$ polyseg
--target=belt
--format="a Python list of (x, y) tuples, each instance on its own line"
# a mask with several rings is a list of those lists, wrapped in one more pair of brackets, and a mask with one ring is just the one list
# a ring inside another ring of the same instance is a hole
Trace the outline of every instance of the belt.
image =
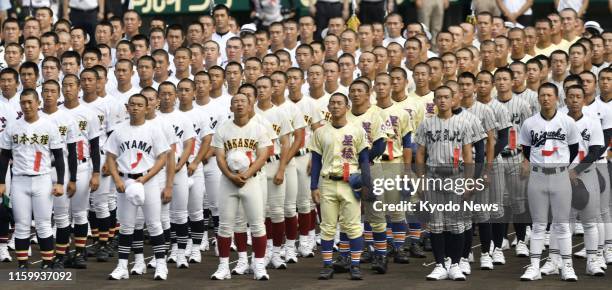
[(269, 163), (280, 160), (280, 155), (278, 154), (273, 155), (269, 156), (268, 161), (267, 159), (267, 163)]
[(566, 167), (553, 167), (549, 168), (545, 167), (533, 167), (532, 170), (534, 172), (539, 172), (544, 174), (547, 175), (557, 174), (565, 171), (566, 169)]
[(299, 150), (296, 155), (298, 157), (303, 156), (310, 153), (310, 150), (306, 148), (303, 148), (299, 149)]
[(72, 11), (76, 11), (80, 12), (87, 13), (97, 12), (99, 10), (98, 7), (91, 9), (86, 10), (77, 8), (70, 7), (71, 12)]
[(391, 161), (395, 159), (396, 158), (391, 159), (389, 155), (384, 154), (381, 156), (381, 160), (384, 161)]
[[(87, 163), (89, 159), (88, 158), (84, 158), (84, 159), (77, 160), (78, 165), (79, 164), (82, 164)], [(55, 161), (52, 161), (51, 163), (51, 167), (55, 167)]]
[(342, 176), (329, 175), (325, 176), (321, 176), (325, 179), (327, 179), (335, 181), (344, 181), (344, 177)]
[(522, 153), (522, 150), (520, 149), (516, 149), (512, 150), (510, 149), (506, 149), (508, 150), (504, 150), (499, 154), (504, 158), (506, 158), (513, 157)]
[(130, 179), (137, 179), (143, 176), (144, 176), (145, 173), (131, 174), (127, 174), (120, 172), (119, 171), (119, 176), (124, 177), (126, 177)]

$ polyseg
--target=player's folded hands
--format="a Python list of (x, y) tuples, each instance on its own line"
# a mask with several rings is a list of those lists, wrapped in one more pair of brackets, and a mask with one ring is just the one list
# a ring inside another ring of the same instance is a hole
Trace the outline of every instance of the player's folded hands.
[(119, 193), (125, 193), (125, 182), (124, 184), (123, 180), (119, 179), (120, 180), (115, 181), (116, 188)]
[(67, 192), (66, 192), (69, 198), (71, 198), (76, 192), (76, 182), (72, 181), (71, 180), (68, 184), (67, 188)]
[(165, 204), (169, 203), (172, 199), (172, 187), (166, 187), (162, 190), (161, 195), (161, 199), (163, 204)]
[(52, 193), (54, 196), (58, 196), (58, 197), (64, 194), (63, 184), (54, 184), (53, 188)]
[(98, 189), (100, 181), (100, 173), (96, 173), (93, 173), (89, 183), (90, 191), (90, 192), (94, 192)]

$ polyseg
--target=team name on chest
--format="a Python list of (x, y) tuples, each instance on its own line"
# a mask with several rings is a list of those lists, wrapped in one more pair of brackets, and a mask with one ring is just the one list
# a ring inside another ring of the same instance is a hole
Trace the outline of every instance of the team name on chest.
[(511, 122), (516, 125), (520, 125), (521, 118), (520, 117), (518, 113), (512, 113), (511, 116)]
[(304, 119), (306, 123), (308, 126), (312, 125), (312, 117), (310, 116), (304, 115)]
[(241, 148), (247, 148), (252, 150), (256, 150), (257, 142), (257, 141), (253, 139), (239, 138), (233, 138), (235, 139), (230, 139), (224, 142), (224, 147), (225, 151), (228, 151), (232, 149)]
[(462, 139), (461, 134), (458, 130), (442, 129), (443, 130), (428, 131), (425, 133), (426, 137), (429, 142), (429, 143), (446, 142), (462, 142)]
[(175, 133), (175, 135), (181, 139), (184, 132), (185, 131), (180, 128), (180, 127), (173, 124), (171, 125), (173, 126)]
[(348, 160), (352, 159), (355, 157), (353, 136), (351, 135), (344, 135), (342, 143), (342, 146), (341, 155), (343, 159)]
[(588, 142), (589, 140), (590, 142), (591, 136), (591, 135), (588, 129), (585, 129), (581, 132), (581, 136), (583, 140)]
[(15, 133), (12, 137), (12, 139), (13, 143), (17, 144), (28, 145), (32, 145), (36, 144), (43, 145), (48, 145), (49, 139), (49, 135), (47, 134), (38, 134), (34, 133), (30, 134), (25, 134), (25, 133), (20, 135)]
[(281, 126), (277, 124), (272, 124), (272, 127), (273, 129), (277, 136), (278, 135), (279, 135), (281, 131)]
[(531, 139), (531, 145), (537, 147), (541, 146), (545, 144), (546, 140), (560, 140), (562, 141), (566, 139), (566, 134), (562, 132), (561, 128), (557, 129), (559, 130), (553, 131), (542, 131), (536, 132), (533, 130), (530, 131)]
[(152, 149), (152, 145), (148, 144), (146, 141), (138, 140), (128, 140), (130, 141), (125, 141), (121, 143), (120, 148), (119, 148), (122, 153), (128, 150), (136, 149), (137, 150), (142, 151), (148, 154), (150, 154)]
[(59, 125), (61, 126), (58, 126), (58, 130), (61, 136), (64, 137), (65, 137), (67, 133), (68, 127), (63, 125)]
[(78, 123), (79, 130), (81, 131), (85, 131), (87, 127), (88, 122), (84, 120), (80, 120)]

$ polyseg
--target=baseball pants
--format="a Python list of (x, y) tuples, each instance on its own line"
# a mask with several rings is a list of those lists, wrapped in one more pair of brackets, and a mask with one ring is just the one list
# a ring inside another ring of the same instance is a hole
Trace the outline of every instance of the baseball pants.
[(423, 1), (422, 7), (417, 10), (418, 21), (425, 24), (428, 27), (434, 40), (437, 34), (437, 33), (441, 31), (444, 18), (444, 8), (442, 0), (430, 0), (426, 1)]
[(208, 209), (210, 209), (212, 216), (219, 216), (219, 185), (220, 179), (222, 174), (217, 165), (217, 162), (215, 156), (213, 156), (207, 160), (209, 161), (203, 166), (203, 170)]
[(357, 200), (351, 189), (349, 184), (343, 181), (336, 181), (326, 178), (322, 178), (320, 186), (320, 203), (322, 220), (320, 226), (322, 240), (333, 240), (336, 233), (336, 228), (339, 221), (340, 223), (340, 231), (347, 234), (350, 239), (356, 239), (362, 235), (362, 229), (360, 219), (360, 201)]
[(190, 178), (193, 180), (193, 186), (189, 187), (188, 208), (188, 215), (190, 221), (199, 221), (203, 220), (203, 211), (204, 195), (205, 187), (203, 166), (199, 165)]
[(250, 226), (253, 237), (260, 237), (266, 234), (264, 223), (264, 212), (263, 199), (260, 193), (260, 183), (258, 179), (259, 174), (249, 179), (242, 188), (236, 186), (228, 179), (222, 175), (219, 185), (219, 191), (225, 193), (219, 196), (219, 204), (221, 207), (219, 211), (219, 229), (218, 236), (226, 238), (231, 238), (237, 220), (236, 215), (241, 203), (244, 210), (245, 216)]
[(310, 177), (307, 171), (307, 169), (310, 158), (311, 157), (307, 154), (293, 158), (295, 161), (295, 166), (297, 173), (297, 186), (298, 188), (296, 201), (298, 213), (305, 214), (310, 213), (312, 201), (311, 203), (310, 186)]
[(12, 189), (11, 198), (11, 204), (13, 209), (20, 209), (13, 212), (15, 223), (15, 230), (14, 234), (16, 239), (30, 239), (30, 229), (33, 215), (36, 226), (36, 231), (39, 238), (47, 238), (53, 235), (51, 224), (52, 211), (53, 207), (52, 183), (51, 176), (48, 174), (33, 176), (13, 176), (11, 184)]
[[(110, 217), (109, 201), (111, 189), (111, 182), (112, 178), (110, 176), (106, 176), (100, 175), (100, 182), (99, 186), (97, 190), (91, 193), (91, 197), (92, 201), (91, 203), (97, 218), (100, 219)], [(101, 154), (101, 164), (105, 164), (106, 158), (105, 154)]]
[(279, 185), (274, 184), (273, 181), (274, 177), (277, 173), (280, 161), (276, 160), (276, 161), (269, 162), (264, 166), (266, 167), (267, 183), (268, 190), (266, 208), (266, 217), (269, 217), (273, 223), (279, 223), (284, 221), (284, 207), (286, 184), (285, 182)]
[[(374, 205), (374, 201), (364, 201), (364, 220), (370, 224), (372, 232), (385, 232), (387, 227), (386, 219), (385, 215), (385, 211), (380, 210), (380, 211), (375, 210)], [(383, 165), (380, 163), (375, 163), (370, 167), (372, 177), (383, 176)], [(384, 194), (376, 196), (377, 201), (381, 201), (385, 202)], [(402, 212), (402, 220), (405, 218)], [(340, 218), (341, 222), (343, 221), (342, 215)]]
[[(145, 200), (142, 209), (150, 236), (157, 236), (162, 234), (161, 217), (160, 219), (161, 203), (158, 177), (154, 177), (144, 184)], [(126, 197), (125, 193), (119, 193), (117, 197), (118, 215), (119, 221), (121, 225), (120, 232), (123, 235), (132, 235), (135, 229), (138, 206), (131, 203)], [(128, 179), (125, 177), (124, 181)]]
[[(53, 207), (54, 215), (54, 221), (59, 228), (64, 228), (70, 226), (71, 222), (80, 225), (88, 223), (88, 213), (90, 197), (89, 183), (91, 178), (91, 167), (89, 163), (80, 163), (77, 169), (76, 192), (70, 199), (66, 192), (60, 197), (54, 197)], [(69, 180), (66, 177), (65, 180)]]

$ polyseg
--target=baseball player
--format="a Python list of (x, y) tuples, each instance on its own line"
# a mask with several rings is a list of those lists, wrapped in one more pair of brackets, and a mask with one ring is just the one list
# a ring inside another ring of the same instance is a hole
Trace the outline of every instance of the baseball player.
[[(595, 106), (601, 108), (601, 114), (600, 118), (602, 123), (602, 127), (604, 131), (604, 146), (608, 148), (608, 152), (603, 154), (597, 162), (602, 163), (607, 159), (609, 171), (611, 171), (610, 167), (612, 162), (612, 97), (612, 69), (608, 67), (600, 70), (598, 79), (599, 83), (600, 96), (594, 102), (598, 104), (591, 104), (591, 106)], [(605, 224), (605, 242), (603, 254), (606, 264), (612, 264), (612, 224), (609, 222)], [(609, 173), (606, 181), (607, 191), (607, 197), (610, 198), (610, 189), (612, 185), (612, 178)], [(607, 222), (611, 220), (610, 214), (606, 218)], [(606, 179), (604, 171), (599, 173)], [(601, 192), (605, 194), (605, 190)], [(609, 208), (607, 213), (610, 213)]]
[(185, 114), (188, 119), (192, 122), (196, 137), (190, 152), (187, 167), (188, 175), (193, 182), (189, 189), (189, 197), (188, 206), (189, 222), (193, 244), (191, 253), (186, 253), (189, 257), (189, 262), (197, 263), (201, 263), (201, 257), (200, 248), (205, 228), (203, 213), (204, 193), (204, 178), (202, 160), (209, 149), (212, 138), (213, 131), (209, 123), (210, 117), (201, 110), (193, 106), (193, 102), (195, 94), (195, 83), (189, 79), (184, 79), (179, 82), (177, 87), (179, 103), (179, 110)]
[[(5, 183), (9, 160), (12, 159), (11, 201), (13, 209), (20, 209), (14, 211), (15, 227), (15, 250), (20, 269), (27, 270), (28, 266), (28, 250), (30, 242), (30, 229), (32, 216), (36, 222), (36, 228), (42, 259), (41, 268), (46, 269), (52, 268), (53, 252), (53, 241), (51, 223), (51, 218), (53, 203), (53, 196), (61, 196), (64, 192), (64, 167), (63, 147), (66, 146), (62, 141), (57, 128), (45, 118), (38, 115), (39, 99), (35, 90), (27, 89), (22, 92), (19, 100), (23, 118), (12, 123), (3, 131), (0, 140), (0, 191), (2, 195), (7, 191)], [(55, 169), (57, 176), (57, 182), (53, 184), (50, 176), (51, 166), (51, 155), (55, 160)]]
[(560, 253), (562, 258), (561, 279), (567, 281), (577, 281), (573, 267), (571, 256), (571, 235), (568, 222), (571, 205), (571, 183), (576, 177), (575, 172), (569, 174), (566, 167), (578, 154), (580, 138), (580, 134), (574, 120), (565, 114), (558, 114), (557, 109), (558, 94), (557, 87), (550, 83), (541, 84), (538, 94), (538, 99), (542, 112), (529, 118), (523, 124), (519, 138), (519, 142), (522, 146), (525, 160), (522, 164), (521, 176), (529, 176), (528, 189), (529, 208), (533, 222), (533, 229), (530, 241), (530, 251), (531, 263), (520, 279), (525, 281), (541, 280), (540, 265), (540, 258), (544, 245), (544, 235), (548, 219), (550, 205), (552, 217), (552, 231), (558, 240)]
[[(427, 165), (430, 171), (427, 175), (437, 178), (459, 177), (459, 159), (463, 157), (463, 164), (472, 164), (472, 136), (468, 125), (465, 121), (452, 113), (452, 90), (446, 86), (441, 86), (434, 91), (434, 99), (438, 114), (433, 117), (425, 119), (418, 128), (415, 141), (419, 145), (416, 156), (417, 173), (419, 176), (425, 173), (423, 166)], [(442, 212), (436, 211), (430, 218), (429, 225), (431, 229), (431, 236), (436, 266), (432, 272), (427, 276), (427, 280), (466, 280), (458, 264), (464, 247), (464, 226), (461, 213), (446, 211)], [(423, 196), (424, 200), (437, 203), (446, 202), (459, 203), (462, 197), (454, 192), (449, 192), (439, 189), (430, 189)], [(443, 262), (446, 256), (451, 257), (451, 265), (447, 270)], [(465, 170), (465, 177), (471, 177), (470, 170)], [(444, 135), (440, 132), (449, 132)], [(450, 249), (450, 254), (445, 250)], [(428, 157), (426, 162), (426, 153)]]
[[(389, 117), (385, 111), (379, 107), (375, 106), (370, 103), (370, 86), (366, 82), (359, 80), (355, 80), (349, 87), (349, 98), (351, 102), (351, 109), (346, 118), (349, 122), (362, 127), (365, 131), (369, 148), (371, 148), (368, 153), (371, 160), (374, 164), (371, 168), (374, 176), (382, 176), (382, 166), (380, 163), (380, 157), (385, 150), (385, 144), (388, 138), (393, 135)], [(365, 263), (372, 262), (371, 268), (378, 273), (385, 273), (387, 269), (387, 238), (386, 231), (387, 225), (384, 212), (374, 210), (373, 202), (376, 200), (366, 200), (364, 210), (365, 217), (364, 228), (364, 238), (368, 251), (362, 254), (361, 261)], [(335, 272), (346, 272), (350, 271), (350, 264), (349, 255), (350, 241), (347, 233), (341, 229), (340, 232), (340, 253), (333, 265)]]
[(331, 117), (330, 113), (327, 109), (327, 105), (329, 101), (330, 95), (325, 92), (324, 85), (324, 70), (322, 66), (317, 64), (314, 64), (308, 69), (307, 74), (307, 78), (309, 89), (309, 95), (316, 103), (320, 108), (323, 115), (325, 121), (329, 121)]
[[(391, 76), (386, 73), (379, 73), (375, 78), (376, 105), (384, 111), (388, 116), (387, 126), (392, 130), (392, 136), (386, 140), (385, 151), (382, 155), (381, 165), (384, 170), (384, 177), (393, 178), (403, 174), (405, 170), (409, 170), (409, 166), (412, 162), (412, 121), (408, 112), (402, 108), (399, 104), (393, 102), (391, 98)], [(389, 222), (386, 228), (391, 228), (392, 232), (393, 240), (391, 251), (395, 263), (408, 263), (407, 252), (401, 250), (405, 241), (407, 226), (405, 218), (405, 213), (401, 211), (388, 212)], [(386, 204), (396, 204), (402, 201), (402, 197), (399, 190), (384, 191), (384, 199)], [(403, 162), (404, 166), (400, 166)]]
[(522, 62), (514, 61), (509, 67), (513, 72), (513, 79), (512, 90), (513, 94), (529, 104), (531, 109), (532, 113), (539, 112), (540, 110), (536, 92), (527, 87), (526, 83), (527, 65)]
[(176, 100), (176, 87), (170, 82), (164, 82), (159, 85), (160, 111), (160, 117), (166, 122), (170, 123), (175, 130), (175, 134), (182, 142), (181, 146), (175, 146), (176, 163), (173, 190), (173, 196), (170, 207), (171, 232), (175, 233), (172, 239), (172, 248), (167, 261), (171, 263), (176, 262), (177, 268), (189, 268), (188, 262), (185, 256), (185, 250), (187, 245), (188, 235), (188, 209), (189, 191), (187, 165), (188, 158), (191, 152), (196, 134), (193, 128), (193, 124), (187, 118), (185, 114), (175, 108)]
[(285, 269), (286, 265), (281, 256), (281, 248), (285, 234), (284, 213), (284, 206), (286, 186), (284, 178), (286, 163), (280, 162), (288, 159), (287, 155), (290, 145), (289, 134), (293, 132), (289, 117), (281, 111), (281, 109), (273, 104), (271, 100), (272, 80), (268, 77), (261, 77), (256, 81), (257, 95), (257, 104), (255, 108), (255, 112), (262, 115), (270, 122), (275, 133), (279, 136), (265, 166), (265, 170), (268, 177), (268, 189), (266, 209), (266, 231), (268, 235), (268, 239), (267, 244), (268, 248), (266, 262), (271, 262), (274, 268), (279, 269)]
[[(76, 146), (77, 133), (81, 137), (80, 131), (77, 130), (77, 124), (73, 116), (59, 110), (57, 102), (60, 92), (60, 85), (56, 81), (52, 80), (44, 83), (42, 89), (43, 108), (41, 114), (50, 120), (57, 129), (66, 146), (63, 150), (65, 155), (64, 164), (68, 164), (68, 160), (77, 161), (76, 154), (77, 151)], [(72, 185), (69, 191), (65, 188), (69, 194), (53, 198), (54, 216), (56, 227), (56, 247), (56, 254), (53, 262), (53, 268), (60, 270), (64, 268), (65, 259), (64, 259), (69, 243), (71, 229), (70, 208), (71, 198), (75, 193), (75, 183), (77, 179), (76, 172), (76, 164), (69, 164), (69, 168), (72, 174), (69, 181)], [(83, 265), (84, 261), (81, 254), (79, 260), (79, 265)], [(51, 178), (57, 180), (57, 175)]]
[[(160, 181), (156, 175), (166, 163), (166, 153), (170, 148), (162, 132), (154, 122), (146, 122), (145, 116), (148, 103), (147, 98), (140, 94), (136, 94), (129, 98), (128, 103), (129, 121), (120, 124), (109, 138), (104, 147), (107, 158), (106, 164), (117, 188), (118, 218), (121, 224), (119, 236), (119, 254), (118, 265), (108, 277), (112, 280), (129, 279), (128, 262), (138, 207), (142, 207), (144, 214), (156, 262), (155, 280), (166, 280), (168, 271), (166, 265), (164, 239), (160, 216), (161, 206)], [(133, 187), (141, 187), (144, 192), (144, 202), (137, 202), (132, 193), (128, 194), (128, 189)]]
[(284, 256), (287, 263), (297, 263), (297, 251), (295, 243), (298, 236), (298, 218), (296, 210), (298, 195), (298, 176), (295, 158), (298, 154), (300, 149), (305, 145), (305, 128), (307, 125), (304, 115), (298, 106), (293, 102), (286, 101), (285, 96), (285, 91), (287, 84), (287, 74), (280, 71), (276, 71), (271, 75), (272, 85), (272, 103), (282, 111), (286, 112), (287, 117), (293, 130), (287, 150), (286, 159), (279, 161), (285, 164), (285, 172), (286, 182), (284, 208), (286, 232), (285, 251)]
[[(335, 231), (340, 218), (340, 231), (346, 233), (350, 241), (351, 264), (350, 269), (350, 276), (352, 280), (361, 280), (360, 258), (363, 247), (363, 240), (360, 222), (360, 202), (347, 182), (351, 175), (361, 171), (362, 196), (371, 200), (372, 196), (368, 189), (371, 189), (369, 147), (366, 133), (360, 125), (349, 122), (346, 117), (348, 109), (348, 98), (340, 93), (335, 93), (330, 98), (328, 109), (331, 114), (331, 121), (315, 131), (308, 147), (311, 151), (312, 159), (311, 182), (310, 186), (313, 200), (321, 206), (322, 219), (321, 224), (321, 250), (323, 261), (323, 267), (319, 274), (319, 279), (325, 280), (333, 278), (332, 255)], [(367, 100), (370, 95), (364, 94)]]
[[(75, 139), (77, 152), (77, 179), (74, 185), (76, 192), (71, 194), (72, 189), (68, 191), (70, 210), (74, 224), (73, 230), (76, 253), (72, 261), (67, 261), (65, 266), (79, 268), (86, 268), (85, 259), (86, 255), (85, 248), (87, 240), (87, 232), (88, 228), (87, 213), (89, 206), (89, 199), (90, 191), (96, 191), (99, 185), (100, 159), (99, 137), (102, 133), (100, 129), (100, 124), (96, 116), (95, 112), (86, 106), (80, 104), (79, 97), (80, 86), (79, 79), (76, 75), (65, 75), (61, 84), (65, 102), (63, 106), (64, 111), (70, 113), (77, 124), (77, 131)], [(80, 75), (87, 77), (90, 82), (95, 82), (97, 73), (92, 69), (86, 69)], [(58, 205), (56, 207), (56, 211), (61, 213), (60, 208), (68, 209), (68, 205)], [(58, 222), (66, 227), (70, 224), (71, 220), (66, 221)], [(69, 187), (73, 184), (69, 183)]]
[[(512, 128), (509, 129), (508, 146), (500, 153), (502, 157), (502, 162), (505, 166), (505, 174), (504, 178), (508, 195), (511, 201), (510, 207), (512, 211), (517, 240), (525, 242), (527, 223), (521, 223), (520, 221), (525, 219), (526, 210), (525, 203), (526, 195), (525, 197), (526, 184), (525, 180), (520, 178), (520, 164), (522, 161), (522, 156), (517, 142), (523, 122), (533, 114), (528, 103), (517, 97), (511, 91), (513, 75), (513, 71), (506, 69), (497, 69), (494, 76), (494, 83), (497, 93), (497, 99), (506, 109), (509, 113), (511, 117)], [(494, 248), (492, 255), (493, 264), (505, 264), (505, 258), (501, 250), (504, 242), (503, 236), (500, 240), (499, 234), (493, 236)], [(505, 229), (501, 232), (505, 233)]]
[(288, 99), (297, 105), (304, 116), (304, 120), (307, 126), (305, 132), (302, 143), (295, 158), (298, 180), (297, 208), (298, 214), (299, 243), (298, 252), (302, 257), (314, 257), (313, 248), (317, 246), (314, 241), (309, 238), (309, 231), (316, 226), (311, 224), (313, 216), (316, 219), (316, 213), (311, 210), (313, 204), (309, 192), (309, 167), (310, 165), (309, 150), (306, 146), (310, 140), (315, 130), (322, 126), (322, 122), (323, 118), (321, 109), (313, 99), (303, 96), (301, 89), (304, 81), (304, 72), (296, 68), (290, 68), (287, 72)]
[(214, 280), (230, 279), (229, 258), (232, 230), (235, 224), (235, 215), (241, 201), (253, 236), (254, 264), (254, 280), (268, 280), (269, 276), (266, 271), (264, 258), (266, 254), (266, 230), (264, 224), (264, 199), (257, 189), (261, 183), (257, 180), (257, 176), (268, 158), (268, 147), (272, 145), (268, 137), (268, 130), (256, 122), (249, 118), (251, 103), (245, 95), (239, 93), (231, 99), (231, 110), (234, 114), (234, 119), (220, 125), (213, 138), (212, 145), (216, 152), (217, 163), (223, 175), (219, 184), (219, 191), (225, 193), (219, 196), (220, 215), (219, 232), (217, 236), (220, 263), (217, 270), (210, 278)]

